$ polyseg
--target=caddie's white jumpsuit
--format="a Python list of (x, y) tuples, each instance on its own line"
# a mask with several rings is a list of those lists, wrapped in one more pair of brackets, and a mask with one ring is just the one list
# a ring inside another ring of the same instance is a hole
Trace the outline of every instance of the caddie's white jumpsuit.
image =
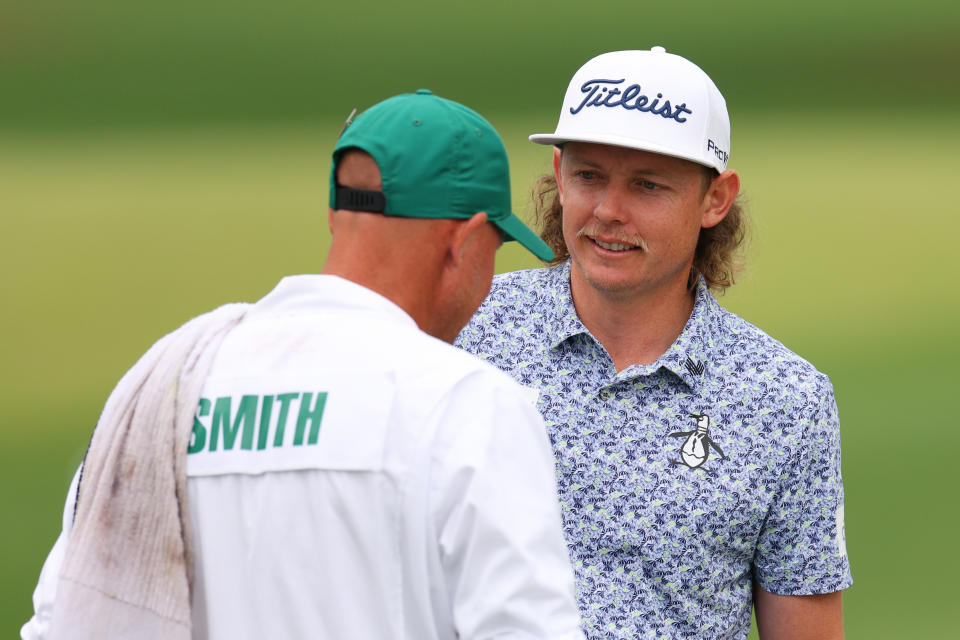
[[(420, 331), (409, 316), (389, 300), (344, 279), (323, 275), (287, 277), (252, 309), (223, 342), (203, 390), (188, 456), (188, 490), (196, 570), (192, 608), (194, 637), (238, 640), (312, 638), (346, 639), (581, 638), (571, 570), (561, 528), (551, 448), (539, 415), (518, 385), (496, 369)], [(35, 616), (21, 629), (24, 640), (42, 639), (48, 627), (59, 569), (71, 525), (75, 485), (65, 508), (64, 530), (46, 562), (34, 596)]]

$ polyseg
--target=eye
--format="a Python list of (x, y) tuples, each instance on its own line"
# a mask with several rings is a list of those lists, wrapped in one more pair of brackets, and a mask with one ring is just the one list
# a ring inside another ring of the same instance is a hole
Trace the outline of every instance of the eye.
[(657, 184), (648, 180), (639, 180), (638, 185), (645, 190), (652, 191), (660, 188), (660, 185)]
[(595, 172), (590, 170), (580, 170), (576, 172), (577, 177), (581, 178), (582, 180), (589, 181), (596, 180), (597, 176)]

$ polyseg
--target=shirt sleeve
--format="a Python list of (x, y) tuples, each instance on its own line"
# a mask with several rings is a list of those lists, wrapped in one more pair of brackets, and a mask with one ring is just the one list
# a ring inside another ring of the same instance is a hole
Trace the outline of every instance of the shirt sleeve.
[(431, 479), (431, 511), (456, 629), (460, 638), (582, 638), (573, 585), (573, 575), (562, 531), (552, 452), (541, 418), (530, 402), (523, 398), (514, 384), (505, 380), (492, 388), (479, 373), (459, 382), (441, 414), (440, 439), (445, 441)]
[(805, 412), (806, 418), (793, 468), (784, 469), (779, 495), (772, 507), (758, 541), (754, 564), (755, 576), (761, 587), (772, 593), (782, 595), (804, 595), (830, 593), (847, 588), (853, 583), (845, 542), (844, 519), (844, 492), (841, 471), (840, 435), (836, 404), (832, 387), (827, 380), (817, 396), (817, 405)]
[(21, 627), (21, 640), (43, 640), (48, 634), (60, 571), (72, 527), (81, 471), (78, 467), (69, 488), (62, 519), (62, 530), (43, 564), (38, 582), (33, 594), (34, 615)]

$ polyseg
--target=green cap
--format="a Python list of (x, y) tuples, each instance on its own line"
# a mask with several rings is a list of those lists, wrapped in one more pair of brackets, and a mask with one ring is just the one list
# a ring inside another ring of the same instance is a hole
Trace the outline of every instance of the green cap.
[[(380, 102), (359, 115), (342, 133), (334, 149), (330, 180), (330, 208), (379, 212), (386, 215), (421, 218), (466, 219), (481, 211), (486, 212), (489, 221), (501, 230), (507, 240), (516, 240), (542, 260), (551, 261), (554, 253), (536, 234), (512, 213), (508, 161), (503, 143), (494, 128), (476, 112), (458, 103), (434, 95), (428, 90), (422, 89), (413, 94), (402, 94)], [(336, 168), (343, 151), (350, 148), (359, 148), (374, 158), (381, 173), (382, 193), (338, 188), (336, 181)]]

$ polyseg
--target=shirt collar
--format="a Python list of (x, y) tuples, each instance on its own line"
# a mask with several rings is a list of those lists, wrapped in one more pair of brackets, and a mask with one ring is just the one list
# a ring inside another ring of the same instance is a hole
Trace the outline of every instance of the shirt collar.
[(545, 311), (545, 323), (547, 336), (551, 347), (555, 347), (572, 337), (581, 334), (591, 335), (588, 330), (579, 318), (572, 300), (570, 285), (570, 259), (563, 263), (549, 269), (544, 293), (552, 297), (553, 304), (547, 307)]
[[(648, 366), (654, 371), (660, 368), (664, 368), (672, 372), (693, 390), (699, 390), (704, 376), (713, 364), (711, 355), (716, 344), (716, 338), (718, 334), (717, 325), (720, 319), (720, 306), (710, 292), (706, 282), (702, 277), (698, 277), (694, 293), (694, 307), (683, 330), (676, 340), (654, 364)], [(633, 366), (622, 372), (627, 375)]]
[(370, 289), (338, 276), (319, 274), (286, 276), (276, 285), (272, 291), (256, 303), (250, 313), (316, 313), (319, 304), (328, 309), (338, 309), (361, 310), (377, 313), (381, 318), (416, 327), (414, 319), (405, 311), (389, 299)]
[[(617, 375), (617, 382), (652, 374), (663, 368), (672, 372), (693, 390), (699, 390), (704, 375), (712, 364), (710, 356), (715, 345), (718, 332), (717, 325), (720, 318), (720, 307), (703, 278), (698, 276), (694, 294), (694, 307), (683, 330), (676, 340), (657, 361), (648, 365), (632, 365)], [(578, 316), (572, 300), (570, 285), (570, 259), (562, 264), (549, 269), (546, 290), (554, 297), (553, 304), (547, 308), (545, 315), (548, 336), (551, 346), (556, 346), (576, 335), (585, 334), (595, 340)]]

